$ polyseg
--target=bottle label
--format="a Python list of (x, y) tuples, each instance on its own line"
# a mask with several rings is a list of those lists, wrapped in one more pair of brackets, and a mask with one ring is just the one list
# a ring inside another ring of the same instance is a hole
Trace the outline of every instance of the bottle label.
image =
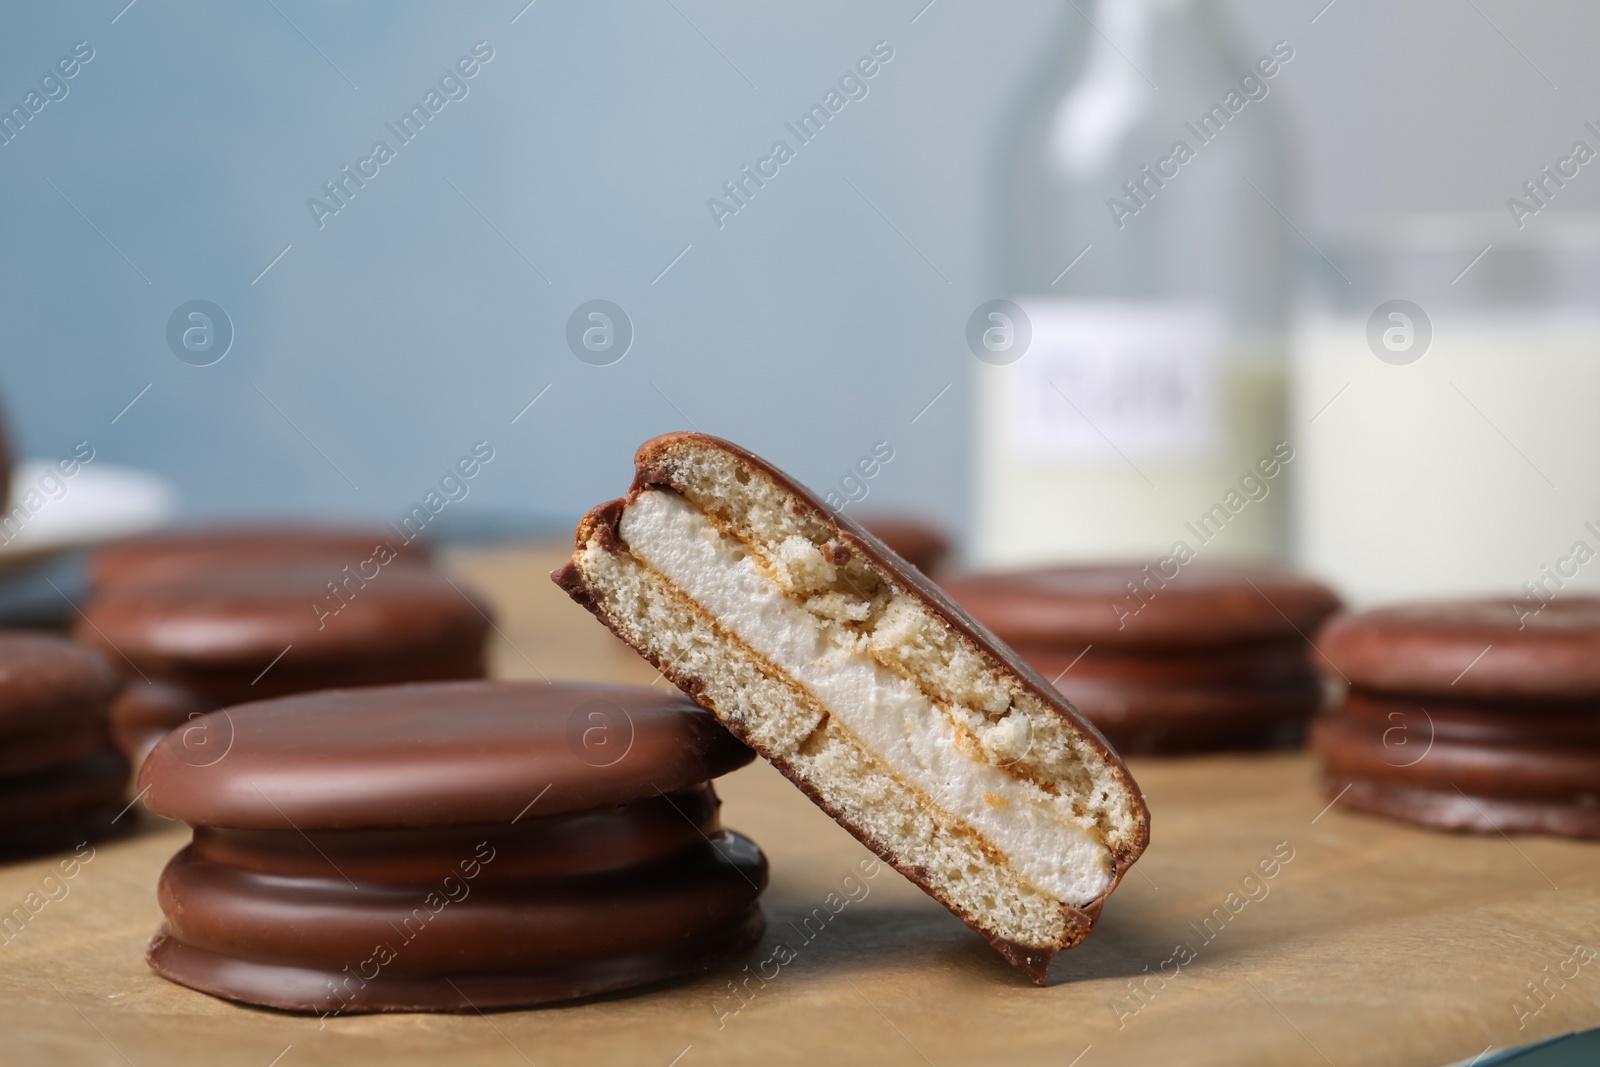
[(1008, 444), (1013, 452), (1027, 458), (1115, 460), (1120, 456), (1132, 459), (1176, 460), (1195, 457), (1209, 451), (1219, 438), (1219, 358), (1224, 334), (1220, 314), (1204, 304), (1163, 301), (1060, 301), (1019, 299), (1031, 325), (1031, 344), (1007, 376), (1005, 408)]

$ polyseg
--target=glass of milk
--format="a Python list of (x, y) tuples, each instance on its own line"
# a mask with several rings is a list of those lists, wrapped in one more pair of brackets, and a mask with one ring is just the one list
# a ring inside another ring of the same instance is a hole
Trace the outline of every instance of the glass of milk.
[(1425, 215), (1386, 219), (1354, 232), (1317, 239), (1314, 280), (1298, 319), (1291, 362), (1289, 439), (1297, 451), (1292, 535), (1297, 561), (1336, 584), (1354, 604), (1418, 597), (1506, 595), (1535, 609), (1555, 596), (1600, 588), (1600, 215), (1545, 212), (1517, 223), (1507, 215)]

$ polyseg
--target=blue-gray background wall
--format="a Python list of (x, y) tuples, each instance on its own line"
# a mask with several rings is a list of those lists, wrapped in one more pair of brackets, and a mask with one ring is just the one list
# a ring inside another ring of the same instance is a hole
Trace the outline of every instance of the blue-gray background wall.
[[(1058, 34), (1093, 32), (1063, 0), (732, 3), (725, 0), (521, 0), (435, 5), (98, 1), (71, 5), (8, 5), (0, 14), (0, 103), (15, 104), (80, 39), (96, 56), (0, 155), (0, 387), (21, 452), (53, 456), (87, 437), (106, 461), (157, 469), (177, 481), (186, 514), (290, 512), (389, 518), (407, 509), (474, 440), (492, 441), (498, 457), (473, 486), (473, 506), (563, 522), (625, 485), (632, 448), (650, 434), (688, 426), (738, 439), (823, 488), (881, 438), (897, 455), (873, 485), (869, 508), (921, 511), (960, 529), (969, 498), (970, 359), (961, 332), (970, 309), (990, 296), (990, 181), (1002, 125)], [(1316, 233), (1378, 211), (1500, 208), (1521, 182), (1567, 147), (1584, 118), (1600, 118), (1600, 69), (1590, 55), (1600, 24), (1594, 4), (1500, 0), (1237, 0), (1227, 5), (1243, 54), (1287, 37), (1298, 59), (1267, 105), (1284, 109), (1303, 176), (1300, 226)], [(895, 56), (830, 126), (720, 231), (704, 204), (881, 39)], [(495, 58), (321, 230), (305, 203), (370, 145), (479, 40)], [(163, 337), (169, 313), (195, 297), (217, 302), (233, 320), (237, 339), (222, 362), (198, 369), (174, 358)], [(612, 367), (584, 365), (565, 346), (567, 315), (592, 297), (621, 304), (637, 329), (632, 351)], [(1595, 206), (1596, 190), (1576, 182), (1561, 208)]]

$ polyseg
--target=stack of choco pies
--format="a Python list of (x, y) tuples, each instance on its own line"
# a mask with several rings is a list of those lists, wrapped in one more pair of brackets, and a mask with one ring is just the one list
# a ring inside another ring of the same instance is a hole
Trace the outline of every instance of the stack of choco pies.
[(1306, 722), (1323, 705), (1325, 692), (1308, 637), (1340, 604), (1335, 594), (1322, 584), (1273, 564), (1189, 562), (1168, 572), (1135, 563), (1067, 566), (962, 577), (941, 583), (948, 594), (1009, 644), (1123, 754), (1176, 754), (1297, 745), (1303, 740)]
[(105, 837), (132, 824), (132, 818), (118, 822), (127, 809), (124, 793), (130, 771), (127, 761), (111, 744), (107, 726), (107, 707), (117, 687), (117, 674), (105, 659), (93, 651), (58, 637), (18, 631), (0, 631), (0, 857), (10, 858), (69, 848)]
[(506, 1008), (585, 997), (701, 971), (756, 942), (764, 927), (757, 899), (768, 877), (765, 857), (751, 841), (721, 827), (712, 779), (750, 762), (753, 754), (687, 697), (649, 688), (479, 681), (368, 688), (305, 694), (210, 713), (160, 741), (144, 764), (140, 783), (150, 810), (193, 826), (193, 841), (165, 867), (157, 893), (166, 920), (146, 953), (155, 972), (185, 986), (244, 1003), (320, 1013)]
[(112, 737), (136, 765), (162, 736), (198, 716), (229, 705), (319, 689), (483, 677), (490, 612), (481, 595), (429, 567), (422, 542), (401, 542), (390, 530), (283, 526), (242, 526), (147, 536), (104, 548), (89, 565), (92, 595), (75, 635), (122, 667), (125, 683), (110, 710)]
[(1437, 828), (1486, 832), (1534, 832), (1600, 840), (1600, 598), (1572, 596), (1541, 603), (1536, 609), (1510, 599), (1396, 605), (1338, 617), (1319, 636), (1318, 645), (1348, 690), (1341, 704), (1313, 724), (1312, 743), (1322, 762), (1324, 794), (1342, 807)]

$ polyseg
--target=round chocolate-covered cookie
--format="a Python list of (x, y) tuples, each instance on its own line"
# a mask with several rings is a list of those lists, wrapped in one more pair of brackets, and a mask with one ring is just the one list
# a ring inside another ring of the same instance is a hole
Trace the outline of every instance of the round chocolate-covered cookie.
[(1193, 562), (1183, 565), (1100, 564), (970, 576), (942, 583), (948, 593), (1054, 684), (1122, 753), (1179, 753), (1299, 744), (1307, 720), (1322, 704), (1323, 690), (1306, 637), (1339, 603), (1328, 587), (1274, 565)]
[(181, 577), (206, 570), (302, 563), (329, 563), (337, 574), (344, 565), (357, 572), (393, 562), (426, 563), (429, 549), (426, 540), (405, 540), (389, 528), (281, 523), (259, 523), (192, 527), (127, 538), (98, 549), (88, 561), (89, 584), (97, 591), (122, 580)]
[(482, 599), (462, 585), (426, 568), (388, 564), (350, 575), (326, 563), (289, 563), (240, 568), (201, 569), (176, 577), (129, 578), (109, 584), (86, 610), (76, 635), (126, 664), (127, 686), (112, 705), (113, 732), (124, 751), (137, 760), (167, 731), (183, 724), (194, 714), (240, 702), (318, 689), (483, 677), (490, 615)]
[(1573, 597), (1534, 607), (1509, 599), (1400, 605), (1334, 618), (1317, 642), (1349, 688), (1342, 703), (1313, 724), (1312, 743), (1323, 763), (1323, 791), (1342, 806), (1435, 827), (1493, 832), (1537, 832), (1600, 839), (1600, 598)]
[(0, 631), (0, 855), (7, 856), (65, 847), (110, 835), (121, 808), (130, 769), (124, 757), (112, 747), (107, 727), (107, 707), (118, 685), (116, 673), (104, 658), (88, 648), (57, 637), (17, 631)]
[(706, 712), (679, 694), (646, 688), (515, 682), (457, 682), (312, 693), (209, 713), (156, 745), (140, 774), (147, 807), (195, 827), (194, 840), (167, 865), (157, 891), (167, 921), (149, 945), (148, 962), (162, 976), (217, 996), (285, 1009), (330, 1013), (524, 1006), (608, 992), (698, 971), (755, 942), (763, 928), (757, 898), (766, 878), (766, 860), (749, 840), (721, 828), (711, 779), (747, 763), (753, 755)]

